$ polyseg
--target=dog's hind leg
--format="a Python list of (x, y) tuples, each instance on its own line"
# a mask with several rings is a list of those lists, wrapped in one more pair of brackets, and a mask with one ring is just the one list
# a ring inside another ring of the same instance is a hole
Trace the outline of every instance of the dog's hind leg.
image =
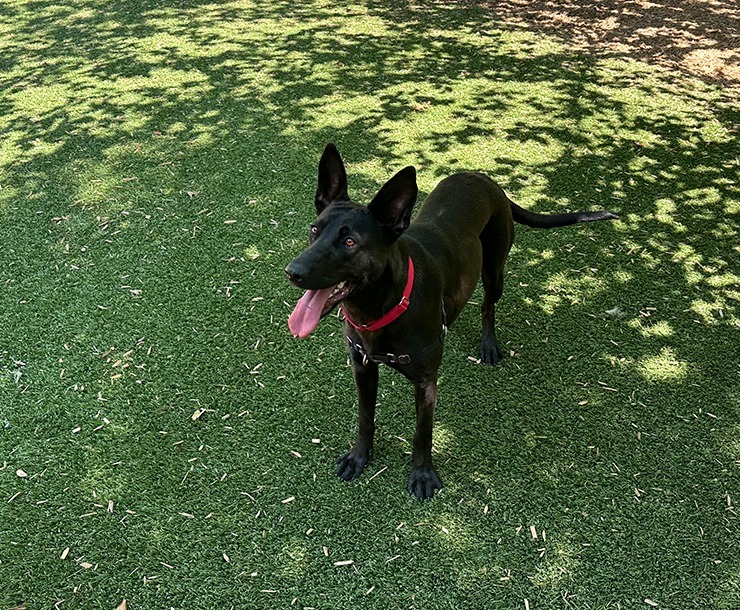
[(497, 364), (504, 356), (495, 334), (495, 304), (501, 296), (503, 291), (503, 275), (499, 274), (492, 277), (490, 273), (486, 268), (484, 263), (482, 274), (483, 285), (485, 293), (482, 308), (482, 332), (479, 355), (482, 362), (486, 364)]
[(499, 344), (495, 332), (495, 305), (502, 295), (504, 282), (504, 263), (511, 245), (511, 238), (513, 234), (513, 225), (508, 226), (509, 231), (502, 231), (501, 225), (496, 223), (492, 220), (485, 228), (480, 237), (483, 248), (482, 279), (484, 290), (484, 298), (482, 308), (482, 332), (479, 356), (483, 363), (493, 365), (498, 363), (504, 357), (504, 353)]

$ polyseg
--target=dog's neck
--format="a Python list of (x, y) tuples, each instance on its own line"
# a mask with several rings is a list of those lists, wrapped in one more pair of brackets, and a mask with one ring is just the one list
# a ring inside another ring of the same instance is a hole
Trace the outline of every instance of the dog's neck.
[(393, 244), (385, 267), (377, 279), (354, 293), (343, 302), (342, 306), (348, 316), (358, 325), (366, 324), (378, 319), (398, 304), (403, 293), (408, 277), (408, 265), (409, 255)]

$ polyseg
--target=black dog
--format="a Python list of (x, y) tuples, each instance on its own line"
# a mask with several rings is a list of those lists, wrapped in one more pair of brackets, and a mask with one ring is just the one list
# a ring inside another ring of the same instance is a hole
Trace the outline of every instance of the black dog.
[(444, 179), (427, 198), (415, 221), (409, 222), (418, 193), (414, 167), (405, 167), (383, 186), (367, 207), (352, 203), (348, 195), (346, 174), (341, 157), (333, 144), (327, 145), (320, 160), (315, 205), (318, 217), (310, 228), (309, 247), (285, 268), (291, 282), (306, 291), (288, 320), (293, 335), (306, 338), (324, 317), (340, 303), (345, 317), (344, 334), (350, 351), (359, 399), (359, 428), (357, 440), (350, 451), (338, 459), (337, 476), (348, 481), (359, 476), (372, 456), (379, 363), (385, 363), (403, 374), (415, 385), (416, 421), (412, 458), (413, 468), (408, 485), (409, 492), (421, 499), (430, 498), (442, 485), (432, 465), (432, 429), (436, 400), (437, 372), (441, 362), (445, 329), (455, 321), (482, 276), (485, 295), (482, 310), (481, 361), (495, 365), (504, 355), (495, 336), (495, 304), (502, 295), (504, 264), (514, 238), (514, 221), (533, 227), (548, 228), (583, 222), (618, 218), (616, 214), (606, 211), (544, 215), (531, 213), (512, 203), (496, 183), (480, 173), (460, 173)]

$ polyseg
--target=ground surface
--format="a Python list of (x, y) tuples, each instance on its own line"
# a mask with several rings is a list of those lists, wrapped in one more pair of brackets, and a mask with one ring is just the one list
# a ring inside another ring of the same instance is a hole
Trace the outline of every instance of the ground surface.
[(668, 0), (595, 0), (588, 2), (569, 0), (494, 0), (480, 2), (508, 23), (523, 25), (531, 29), (563, 37), (571, 43), (593, 52), (625, 55), (672, 70), (679, 70), (734, 88), (740, 87), (740, 4), (730, 0), (687, 0), (683, 2)]
[[(729, 3), (615, 3), (589, 2), (587, 12), (558, 3), (498, 3), (490, 10), (471, 2), (290, 0), (68, 0), (4, 0), (0, 22), (0, 609), (112, 610), (126, 599), (130, 610), (218, 610), (263, 608), (561, 610), (737, 610), (740, 606), (740, 207), (735, 57), (736, 16)], [(414, 413), (410, 386), (392, 371), (382, 370), (374, 458), (363, 477), (348, 485), (335, 478), (333, 461), (349, 447), (356, 430), (355, 395), (339, 319), (328, 317), (305, 342), (292, 338), (285, 322), (300, 293), (285, 280), (283, 268), (306, 244), (319, 155), (328, 140), (346, 157), (351, 195), (364, 204), (397, 169), (415, 164), (422, 196), (451, 171), (481, 168), (499, 181), (516, 203), (539, 212), (611, 208), (621, 220), (549, 231), (518, 229), (497, 314), (498, 334), (508, 357), (493, 369), (477, 363), (480, 290), (445, 339), (433, 456), (445, 488), (424, 505), (406, 494)]]

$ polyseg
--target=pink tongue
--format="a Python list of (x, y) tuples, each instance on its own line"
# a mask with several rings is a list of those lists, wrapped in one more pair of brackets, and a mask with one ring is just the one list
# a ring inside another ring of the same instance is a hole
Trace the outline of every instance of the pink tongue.
[(335, 287), (333, 286), (328, 288), (319, 290), (308, 290), (298, 302), (288, 321), (289, 328), (293, 335), (300, 338), (304, 338), (311, 334), (318, 325), (321, 318), (321, 313), (328, 298), (333, 291)]

